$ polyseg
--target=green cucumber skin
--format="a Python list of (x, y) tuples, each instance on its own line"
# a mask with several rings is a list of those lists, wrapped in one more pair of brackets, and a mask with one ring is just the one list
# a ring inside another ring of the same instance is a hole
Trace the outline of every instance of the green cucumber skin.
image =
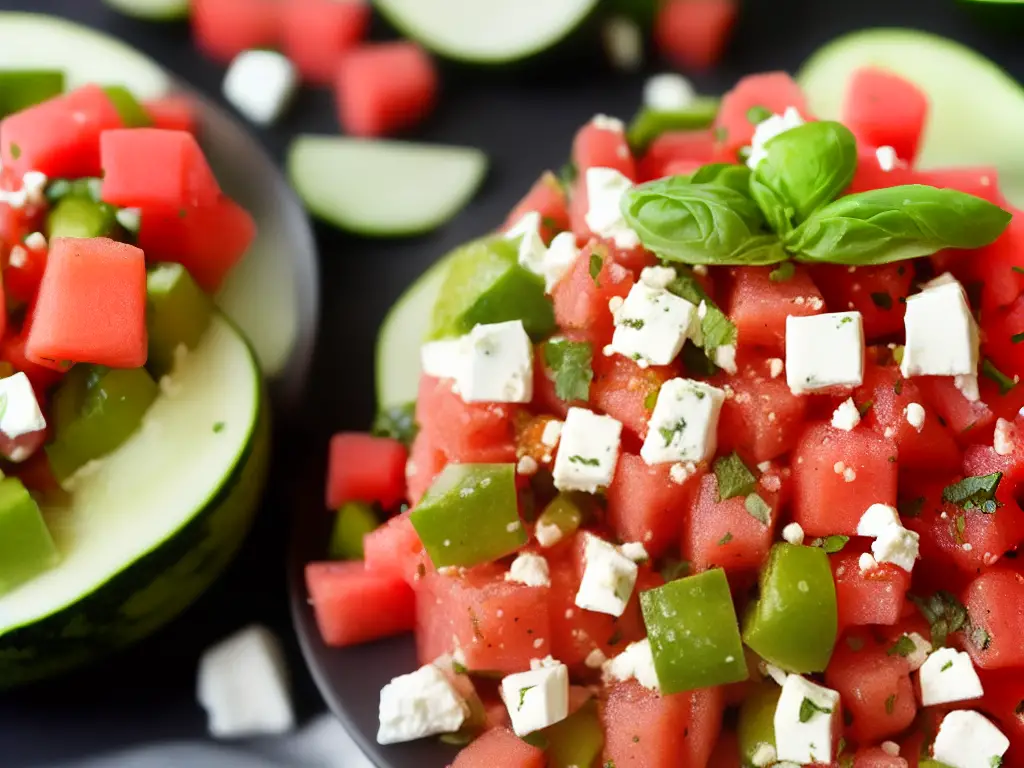
[(0, 635), (0, 689), (9, 688), (56, 675), (92, 662), (146, 637), (179, 615), (215, 581), (236, 554), (250, 528), (260, 501), (270, 457), (270, 414), (265, 390), (256, 423), (246, 451), (206, 506), (169, 539), (128, 566), (92, 594), (46, 618)]

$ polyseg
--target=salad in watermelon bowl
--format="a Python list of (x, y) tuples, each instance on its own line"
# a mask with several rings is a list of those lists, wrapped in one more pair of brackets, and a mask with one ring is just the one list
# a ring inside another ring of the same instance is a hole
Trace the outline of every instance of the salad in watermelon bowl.
[[(917, 163), (931, 108), (929, 95), (894, 71), (866, 65), (849, 73), (841, 116), (820, 116), (795, 80), (780, 72), (746, 76), (709, 111), (707, 100), (658, 100), (631, 126), (599, 114), (577, 131), (566, 170), (543, 175), (497, 231), (460, 248), (433, 267), (396, 305), (380, 333), (377, 391), (384, 408), (371, 434), (340, 433), (330, 442), (325, 505), (337, 513), (321, 559), (305, 566), (305, 593), (323, 645), (341, 649), (409, 634), (418, 662), (388, 672), (379, 694), (375, 757), (387, 765), (395, 744), (441, 739), (451, 751), (423, 746), (424, 766), (717, 768), (820, 765), (862, 768), (985, 768), (1024, 765), (1024, 573), (1016, 562), (1024, 531), (1019, 488), (1024, 468), (1024, 345), (1024, 217), (1004, 196), (996, 168), (923, 168)], [(686, 95), (687, 85), (669, 77), (651, 88)]]

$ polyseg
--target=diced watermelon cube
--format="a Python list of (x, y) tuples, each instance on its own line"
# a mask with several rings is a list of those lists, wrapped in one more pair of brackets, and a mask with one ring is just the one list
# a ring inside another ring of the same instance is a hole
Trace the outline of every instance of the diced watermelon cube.
[(560, 328), (569, 331), (573, 331), (593, 342), (598, 350), (611, 341), (614, 330), (614, 320), (608, 309), (608, 301), (615, 296), (625, 298), (635, 281), (633, 273), (611, 260), (607, 247), (595, 241), (582, 250), (578, 258), (569, 271), (555, 286), (552, 294), (556, 319)]
[(281, 7), (281, 28), (283, 40), (283, 52), (294, 63), (305, 80), (318, 84), (330, 84), (335, 76), (339, 62), (343, 54), (361, 41), (366, 35), (370, 20), (370, 5), (362, 0), (290, 0)]
[(26, 344), (26, 335), (24, 330), (16, 335), (9, 330), (0, 342), (0, 360), (11, 364), (15, 370), (25, 372), (37, 393), (42, 393), (46, 391), (61, 379), (62, 371), (30, 361), (26, 356), (25, 350)]
[(408, 500), (413, 505), (417, 504), (433, 482), (449, 462), (444, 452), (436, 443), (434, 437), (421, 429), (414, 440), (411, 448), (410, 459), (406, 466), (406, 483)]
[(840, 632), (851, 626), (876, 625), (895, 625), (901, 618), (907, 591), (910, 585), (910, 573), (891, 563), (880, 563), (869, 570), (861, 570), (859, 563), (860, 555), (868, 550), (867, 546), (851, 541), (843, 550), (830, 556), (836, 591), (839, 627)]
[(280, 10), (288, 4), (275, 0), (191, 0), (191, 22), (197, 45), (202, 52), (221, 63), (227, 64), (239, 54), (249, 49), (274, 47), (279, 38), (281, 29)]
[(811, 273), (815, 282), (820, 288), (827, 305), (835, 311), (859, 311), (862, 315), (865, 338), (869, 342), (902, 333), (905, 311), (905, 299), (909, 294), (914, 272), (913, 267), (905, 263), (858, 267), (851, 272), (851, 268), (843, 265), (824, 265), (813, 268)]
[(557, 178), (549, 171), (545, 171), (524, 197), (513, 209), (506, 221), (503, 229), (507, 229), (517, 223), (526, 213), (535, 212), (539, 214), (541, 219), (541, 236), (546, 244), (558, 233), (570, 229), (570, 224), (565, 191)]
[(860, 139), (873, 147), (892, 146), (899, 158), (911, 162), (916, 158), (919, 143), (928, 112), (928, 98), (922, 90), (909, 81), (891, 72), (873, 67), (864, 67), (855, 72), (850, 83), (844, 110), (843, 122)]
[(306, 565), (305, 578), (310, 600), (323, 641), (329, 646), (340, 647), (358, 644), (412, 630), (415, 623), (415, 602), (413, 590), (401, 579), (391, 575), (368, 571), (361, 561), (344, 562), (317, 562)]
[(656, 46), (663, 57), (675, 66), (688, 69), (708, 69), (721, 59), (738, 14), (738, 0), (667, 0), (661, 4), (656, 18), (654, 32)]
[(388, 135), (418, 125), (433, 108), (437, 98), (438, 76), (432, 59), (415, 43), (403, 41), (362, 45), (351, 50), (342, 57), (336, 76), (336, 97), (341, 125), (349, 134), (367, 137)]
[[(474, 402), (467, 403), (453, 391), (451, 380), (440, 380), (424, 375), (421, 380), (416, 409), (416, 421), (420, 428), (419, 434), (436, 450), (442, 451), (448, 461), (462, 463), (501, 463), (515, 461), (515, 441), (514, 416), (519, 410), (510, 404)], [(428, 455), (428, 466), (435, 466), (436, 458)]]
[(782, 114), (789, 107), (795, 108), (805, 119), (809, 119), (806, 101), (802, 91), (789, 74), (782, 72), (769, 72), (743, 77), (723, 98), (715, 124), (716, 133), (725, 135), (720, 141), (722, 154), (735, 163), (739, 149), (751, 144), (755, 128), (748, 118), (749, 110), (754, 107), (762, 107), (773, 113)]
[(365, 565), (367, 570), (401, 578), (411, 585), (433, 568), (407, 512), (391, 518), (384, 524), (364, 537), (364, 551)]
[(586, 243), (593, 235), (585, 221), (585, 216), (589, 207), (586, 178), (588, 170), (592, 168), (610, 168), (618, 171), (631, 180), (636, 180), (636, 165), (624, 132), (617, 125), (592, 120), (580, 128), (573, 140), (571, 158), (577, 172), (571, 196), (569, 214), (572, 229), (580, 245)]
[(531, 745), (519, 738), (507, 727), (490, 729), (461, 751), (450, 768), (516, 768), (544, 768), (546, 763), (544, 750)]
[(854, 755), (853, 768), (909, 768), (908, 760), (898, 755), (894, 756), (880, 747), (860, 748)]
[(781, 350), (785, 343), (786, 316), (808, 316), (825, 312), (825, 303), (821, 293), (812, 280), (807, 270), (798, 265), (794, 274), (789, 280), (778, 282), (771, 280), (772, 267), (743, 267), (734, 270), (734, 280), (728, 304), (730, 317), (737, 328), (739, 346), (760, 346), (774, 350)]
[(4, 169), (20, 178), (26, 171), (38, 171), (52, 178), (98, 177), (101, 173), (100, 154), (100, 137), (103, 131), (124, 127), (121, 118), (110, 98), (99, 86), (87, 85), (62, 96), (42, 103), (5, 118), (0, 124), (0, 155)]
[(405, 497), (405, 471), (408, 453), (404, 446), (397, 440), (360, 433), (340, 433), (331, 437), (326, 490), (326, 504), (329, 509), (336, 509), (349, 501), (359, 501), (379, 504), (386, 509), (393, 507)]
[(597, 409), (621, 422), (626, 429), (642, 439), (647, 435), (648, 425), (659, 390), (665, 382), (679, 375), (676, 365), (641, 368), (635, 361), (618, 354), (609, 357), (599, 353), (593, 359), (594, 376), (590, 390), (590, 402)]
[(143, 106), (151, 121), (154, 128), (166, 130), (185, 131), (194, 135), (198, 134), (198, 119), (194, 102), (190, 97), (179, 95), (170, 95), (155, 99), (144, 101)]
[(679, 163), (690, 162), (698, 166), (712, 162), (715, 142), (712, 130), (699, 130), (697, 131), (674, 131), (663, 133), (653, 140), (637, 164), (638, 181), (644, 182), (670, 175), (676, 175), (677, 171), (672, 171), (671, 167)]
[(953, 377), (921, 376), (914, 379), (923, 395), (957, 437), (976, 440), (986, 433), (986, 429), (991, 427), (996, 417), (983, 400), (969, 401), (956, 386)]
[(66, 361), (94, 363), (119, 368), (135, 368), (145, 364), (147, 357), (145, 256), (139, 248), (105, 238), (56, 238), (51, 244), (46, 268), (26, 341), (26, 355), (29, 360), (44, 365), (63, 367)]
[(977, 666), (989, 669), (1002, 669), (1024, 666), (1024, 645), (1020, 642), (1024, 633), (1024, 576), (1016, 570), (999, 568), (983, 573), (973, 580), (964, 592), (963, 601), (968, 613), (971, 628), (965, 646)]

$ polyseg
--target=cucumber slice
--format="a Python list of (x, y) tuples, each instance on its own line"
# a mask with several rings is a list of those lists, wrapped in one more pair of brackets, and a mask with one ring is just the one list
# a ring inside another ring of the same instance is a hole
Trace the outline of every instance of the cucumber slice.
[(429, 231), (445, 223), (462, 209), (480, 185), (487, 167), (487, 157), (478, 149), (402, 142), (305, 135), (297, 138), (290, 147), (287, 160), (288, 175), (295, 189), (313, 214), (343, 229), (366, 236), (409, 236)]
[(41, 507), (62, 560), (56, 566), (0, 598), (0, 688), (53, 674), (92, 660), (147, 635), (179, 613), (213, 581), (241, 544), (258, 501), (268, 457), (269, 435), (260, 374), (253, 353), (234, 327), (218, 314), (198, 347), (188, 354), (174, 374), (176, 392), (159, 395), (144, 418), (143, 426), (116, 450), (74, 478), (69, 500), (44, 499)]
[(51, 16), (30, 13), (0, 12), (0, 70), (59, 70), (65, 73), (67, 90), (89, 83), (124, 86), (137, 98), (143, 100), (160, 97), (170, 91), (171, 79), (156, 63), (143, 54), (117, 40), (82, 26)]
[(865, 66), (883, 67), (911, 80), (929, 95), (931, 110), (918, 162), (923, 169), (955, 165), (993, 165), (999, 170), (1002, 192), (1015, 206), (1024, 206), (1024, 155), (1020, 150), (1020, 125), (1024, 124), (1024, 92), (1020, 84), (992, 62), (972, 50), (945, 38), (913, 30), (875, 29), (850, 34), (828, 44), (809, 59), (798, 74), (798, 81), (806, 92), (811, 112), (824, 119), (840, 119), (849, 80), (854, 71)]
[(105, 0), (106, 4), (115, 10), (132, 17), (150, 21), (170, 21), (188, 18), (190, 7), (190, 0)]
[(404, 405), (416, 399), (421, 371), (420, 348), (430, 329), (435, 305), (448, 275), (455, 251), (434, 264), (395, 302), (381, 326), (376, 343), (376, 389), (378, 410)]
[(477, 64), (499, 64), (525, 59), (551, 48), (561, 42), (585, 22), (600, 4), (600, 0), (492, 0), (469, 2), (465, 0), (376, 0), (376, 6), (387, 19), (406, 36), (412, 38), (436, 53), (449, 58)]

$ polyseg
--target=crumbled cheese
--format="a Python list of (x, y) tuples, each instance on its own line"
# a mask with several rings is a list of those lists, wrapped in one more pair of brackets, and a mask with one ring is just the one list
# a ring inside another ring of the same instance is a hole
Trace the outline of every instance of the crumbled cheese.
[(933, 649), (931, 642), (916, 632), (910, 632), (907, 636), (914, 645), (914, 649), (906, 657), (909, 666), (911, 671), (916, 671), (922, 666)]
[(683, 485), (691, 477), (696, 474), (697, 466), (694, 462), (674, 463), (670, 468), (669, 472), (670, 480), (679, 485)]
[(506, 581), (518, 583), (532, 587), (538, 587), (551, 586), (550, 573), (547, 560), (542, 556), (530, 553), (521, 553), (515, 558), (505, 576)]
[(421, 368), (426, 375), (444, 379), (455, 379), (461, 375), (461, 371), (465, 358), (464, 354), (465, 348), (462, 338), (428, 342), (420, 347)]
[(562, 432), (553, 470), (554, 486), (560, 490), (576, 490), (594, 493), (601, 487), (608, 487), (612, 480), (618, 460), (622, 428), (622, 423), (609, 416), (598, 415), (584, 408), (573, 407), (569, 410)]
[(980, 698), (984, 693), (982, 685), (969, 655), (953, 648), (943, 647), (932, 652), (921, 667), (919, 672), (921, 691), (922, 706), (931, 706)]
[(648, 433), (641, 449), (641, 456), (647, 464), (686, 462), (698, 462), (712, 458), (717, 448), (717, 435), (718, 423), (725, 396), (723, 391), (702, 382), (679, 378), (675, 378), (664, 383), (659, 391), (655, 407), (648, 424)]
[(537, 523), (534, 531), (534, 535), (541, 547), (548, 548), (553, 546), (563, 539), (564, 533), (562, 529), (554, 524), (547, 524), (542, 521)]
[(614, 352), (638, 361), (643, 361), (655, 365), (668, 365), (674, 360), (681, 350), (696, 316), (696, 306), (666, 290), (653, 288), (641, 281), (633, 286), (622, 305), (614, 313), (615, 329), (611, 345)]
[(1006, 456), (1012, 454), (1015, 450), (1015, 430), (1013, 424), (1005, 419), (999, 418), (996, 423), (993, 439), (993, 447), (995, 452), (1001, 456)]
[(900, 745), (892, 741), (882, 741), (879, 748), (887, 755), (893, 757), (898, 757), (900, 754)]
[(599, 669), (604, 665), (608, 658), (600, 648), (593, 648), (587, 656), (584, 662), (585, 666), (591, 669)]
[(856, 532), (858, 536), (877, 537), (888, 527), (892, 525), (901, 525), (898, 511), (890, 505), (878, 503), (870, 505), (858, 522)]
[(858, 563), (859, 567), (862, 572), (867, 572), (877, 568), (877, 563), (874, 557), (869, 553), (862, 553), (859, 558)]
[(716, 347), (713, 354), (713, 363), (730, 375), (735, 375), (738, 371), (736, 360), (737, 349), (735, 345), (729, 344)]
[(688, 79), (677, 73), (661, 73), (651, 77), (646, 81), (643, 92), (644, 107), (656, 111), (673, 112), (687, 109), (697, 97), (696, 90)]
[(979, 331), (971, 311), (964, 288), (957, 280), (942, 275), (939, 279), (945, 282), (928, 284), (922, 291), (907, 298), (905, 319), (906, 339), (901, 367), (904, 377), (931, 375), (937, 376), (976, 375), (979, 355)]
[(533, 354), (532, 345), (521, 320), (478, 325), (467, 335), (462, 352), (464, 358), (458, 369), (455, 381), (462, 399), (467, 402), (498, 402), (521, 403), (531, 402), (533, 395)]
[(602, 27), (602, 35), (605, 51), (612, 66), (619, 70), (627, 72), (635, 72), (643, 66), (644, 54), (644, 43), (643, 34), (638, 24), (633, 19), (620, 15), (613, 15), (606, 20)]
[[(774, 717), (775, 736), (777, 757), (781, 760), (790, 760), (801, 764), (810, 763), (831, 763), (833, 756), (833, 745), (839, 719), (840, 697), (838, 692), (816, 684), (796, 674), (787, 676), (778, 701)], [(802, 710), (806, 709), (805, 700), (809, 700), (815, 707), (809, 718)]]
[(977, 374), (958, 374), (954, 376), (954, 385), (957, 390), (961, 392), (965, 399), (971, 402), (980, 402), (980, 395), (979, 380)]
[(776, 764), (777, 754), (774, 746), (771, 743), (761, 742), (751, 756), (751, 764), (757, 768), (765, 768)]
[(521, 737), (540, 730), (563, 720), (568, 716), (569, 678), (568, 669), (565, 665), (557, 662), (553, 665), (543, 665), (525, 672), (508, 675), (502, 680), (500, 690), (511, 720), (513, 731)]
[(630, 559), (637, 563), (646, 562), (651, 558), (642, 542), (624, 542), (619, 548), (621, 553)]
[(644, 639), (630, 644), (617, 656), (607, 661), (603, 666), (603, 677), (606, 682), (620, 682), (635, 679), (643, 686), (651, 690), (660, 691), (659, 683), (654, 665), (651, 648), (648, 640)]
[(789, 543), (795, 545), (800, 545), (804, 542), (805, 534), (803, 528), (799, 523), (793, 522), (788, 524), (783, 528), (782, 535), (783, 539)]
[(752, 170), (757, 168), (761, 161), (767, 157), (766, 144), (777, 136), (793, 128), (801, 126), (805, 122), (796, 108), (791, 106), (786, 108), (782, 115), (774, 114), (758, 124), (755, 128), (751, 144), (751, 151), (746, 163)]
[(637, 564), (617, 550), (613, 545), (588, 532), (585, 536), (584, 557), (584, 571), (574, 603), (581, 608), (614, 616), (621, 616), (625, 609), (634, 589), (638, 573)]
[(46, 420), (41, 410), (31, 383), (24, 372), (19, 372), (0, 380), (0, 433), (12, 440), (44, 430), (46, 426)]
[(528, 476), (535, 474), (539, 470), (539, 466), (536, 460), (530, 456), (526, 455), (520, 457), (517, 463), (517, 473), (521, 475)]
[(784, 361), (780, 358), (769, 358), (767, 361), (771, 378), (778, 378), (783, 373), (784, 367)]
[(877, 148), (875, 153), (878, 164), (882, 171), (887, 172), (894, 170), (898, 159), (895, 149), (891, 146), (886, 145)]
[(626, 222), (621, 210), (622, 197), (633, 187), (633, 182), (616, 169), (597, 167), (586, 170), (586, 182), (588, 209), (584, 217), (587, 227), (598, 236), (614, 242), (617, 247), (628, 250), (638, 247), (640, 243), (639, 236)]
[(833, 427), (846, 431), (850, 431), (856, 427), (861, 421), (860, 413), (858, 408), (851, 397), (842, 402), (835, 410), (832, 417), (831, 423)]
[[(45, 235), (41, 232), (36, 231), (31, 233), (24, 238), (24, 243), (25, 247), (31, 250), (41, 251), (47, 249), (47, 241)], [(120, 215), (121, 211), (118, 212)]]
[(223, 83), (223, 95), (244, 117), (259, 125), (269, 125), (277, 121), (288, 106), (299, 83), (299, 74), (290, 60), (278, 52), (267, 50), (248, 50), (241, 53), (232, 61)]
[[(644, 268), (641, 272), (640, 277), (640, 282), (653, 289), (664, 290), (676, 279), (677, 275), (676, 271), (672, 267), (658, 266)], [(617, 308), (612, 308), (613, 313)], [(619, 305), (621, 307), (621, 297)]]
[(625, 129), (625, 125), (622, 120), (599, 113), (591, 119), (590, 124), (600, 130), (604, 130), (619, 133), (624, 133)]
[(919, 403), (913, 402), (908, 404), (904, 410), (904, 416), (906, 420), (917, 432), (921, 432), (925, 423), (926, 415), (925, 408)]
[(543, 445), (549, 448), (553, 448), (557, 446), (562, 430), (563, 422), (556, 420), (551, 420), (546, 422), (541, 435), (541, 441)]
[(877, 562), (882, 563), (892, 563), (909, 572), (913, 570), (914, 564), (919, 555), (920, 537), (918, 533), (907, 529), (900, 525), (890, 525), (885, 528), (874, 541), (871, 546), (872, 552)]
[(841, 386), (847, 387), (860, 386), (863, 381), (864, 359), (864, 338), (861, 312), (830, 313), (808, 316), (786, 316), (786, 360), (785, 365), (788, 385), (795, 394)]
[(934, 760), (951, 768), (993, 768), (1001, 765), (1003, 757), (1010, 746), (1010, 741), (1000, 730), (981, 714), (968, 710), (957, 710), (948, 713), (943, 719), (932, 747)]

